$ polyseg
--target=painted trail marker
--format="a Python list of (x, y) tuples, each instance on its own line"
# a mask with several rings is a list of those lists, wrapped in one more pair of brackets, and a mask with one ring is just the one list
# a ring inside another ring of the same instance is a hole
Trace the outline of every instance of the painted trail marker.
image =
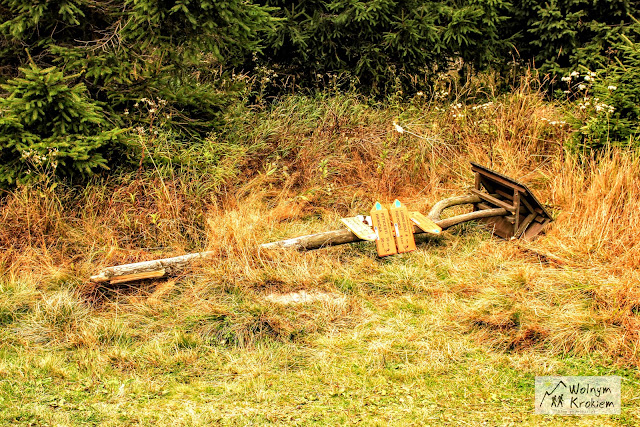
[(401, 202), (396, 199), (389, 211), (394, 230), (397, 249), (398, 253), (404, 253), (416, 250), (416, 246), (413, 234), (413, 227), (410, 221), (407, 208), (401, 204)]
[(377, 238), (377, 236), (373, 229), (362, 221), (360, 217), (351, 217), (347, 218), (341, 218), (341, 222), (358, 237), (363, 240), (371, 241), (375, 241)]
[(374, 230), (377, 236), (376, 245), (377, 252), (380, 257), (392, 255), (397, 253), (394, 236), (392, 229), (388, 210), (383, 207), (379, 202), (376, 202), (370, 213), (372, 219)]
[(425, 216), (419, 212), (411, 212), (409, 216), (412, 222), (416, 224), (421, 230), (427, 233), (436, 235), (441, 234), (442, 228), (430, 219)]

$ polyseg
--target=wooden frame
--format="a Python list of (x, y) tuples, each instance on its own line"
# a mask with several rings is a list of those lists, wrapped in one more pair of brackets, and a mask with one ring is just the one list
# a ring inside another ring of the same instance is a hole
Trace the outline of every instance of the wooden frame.
[(506, 239), (517, 238), (531, 239), (541, 233), (552, 220), (550, 215), (526, 185), (478, 164), (471, 162), (472, 170), (475, 174), (475, 185), (471, 192), (482, 200), (474, 205), (474, 211), (497, 207), (505, 209), (511, 214), (501, 217), (493, 217), (480, 220), (491, 228), (494, 234)]

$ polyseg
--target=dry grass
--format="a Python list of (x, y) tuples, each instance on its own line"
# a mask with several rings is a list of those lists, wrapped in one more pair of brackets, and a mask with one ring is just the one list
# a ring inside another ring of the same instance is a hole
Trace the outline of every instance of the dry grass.
[[(114, 399), (125, 399), (126, 392), (161, 399), (168, 381), (174, 394), (191, 395), (180, 383), (254, 404), (220, 409), (230, 402), (222, 398), (203, 403), (211, 413), (177, 411), (183, 424), (209, 424), (230, 417), (238, 422), (309, 422), (337, 399), (343, 409), (381, 423), (388, 421), (374, 410), (392, 409), (406, 418), (449, 422), (436, 407), (404, 412), (405, 403), (379, 395), (385, 384), (421, 384), (410, 397), (421, 402), (448, 398), (423, 379), (451, 375), (459, 380), (484, 376), (482, 369), (497, 370), (489, 382), (500, 388), (501, 375), (557, 373), (562, 370), (558, 357), (579, 357), (599, 365), (638, 366), (640, 331), (639, 247), (636, 242), (640, 229), (640, 159), (636, 154), (612, 151), (590, 160), (566, 153), (562, 148), (571, 131), (565, 126), (550, 123), (561, 111), (526, 88), (482, 106), (443, 106), (419, 99), (407, 105), (374, 109), (355, 98), (284, 99), (270, 111), (237, 123), (227, 136), (244, 135), (249, 157), (234, 160), (240, 169), (215, 191), (193, 177), (146, 175), (117, 177), (79, 189), (46, 186), (18, 189), (4, 197), (0, 212), (0, 316), (2, 351), (13, 356), (0, 365), (0, 376), (17, 375), (30, 385), (38, 372), (63, 384), (82, 378), (89, 390), (103, 389)], [(543, 202), (550, 204), (557, 219), (546, 235), (532, 243), (499, 241), (472, 225), (460, 227), (441, 238), (423, 242), (415, 253), (379, 260), (372, 246), (364, 243), (309, 252), (258, 252), (258, 243), (340, 227), (338, 218), (367, 211), (374, 200), (388, 202), (397, 197), (423, 212), (440, 198), (464, 193), (473, 183), (468, 161), (480, 162), (528, 184)], [(90, 285), (85, 279), (102, 266), (181, 254), (206, 248), (217, 255), (178, 278), (114, 287)], [(159, 420), (126, 399), (126, 419), (146, 424)], [(272, 374), (281, 370), (308, 395), (302, 403), (289, 395), (288, 383)], [(40, 422), (74, 423), (85, 418), (48, 418), (37, 408), (28, 413)], [(356, 421), (331, 412), (324, 421), (339, 423)], [(482, 384), (468, 385), (463, 390), (490, 403), (488, 396), (476, 396)], [(452, 390), (455, 401), (473, 413), (460, 391)], [(163, 401), (162, 409), (171, 415), (179, 399)], [(288, 418), (273, 408), (279, 405), (300, 418)], [(393, 119), (414, 134), (394, 132)], [(111, 424), (108, 405), (97, 411)], [(131, 379), (131, 383), (109, 383), (120, 375)], [(513, 403), (527, 413), (525, 396)], [(489, 364), (477, 360), (476, 354), (488, 354)], [(176, 422), (176, 414), (160, 422)], [(269, 393), (271, 383), (281, 394)]]

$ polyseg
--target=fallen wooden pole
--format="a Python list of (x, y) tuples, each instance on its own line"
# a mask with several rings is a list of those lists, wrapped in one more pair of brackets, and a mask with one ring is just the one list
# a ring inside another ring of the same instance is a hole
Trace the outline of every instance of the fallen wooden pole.
[[(214, 256), (215, 252), (209, 251), (193, 253), (175, 257), (135, 263), (110, 267), (101, 270), (97, 275), (91, 276), (90, 280), (97, 283), (108, 282), (113, 284), (149, 278), (157, 278), (176, 273), (197, 260)], [(288, 239), (260, 245), (259, 249), (286, 249), (309, 250), (325, 247), (363, 241), (348, 229), (341, 229)], [(478, 219), (508, 215), (509, 211), (503, 208), (487, 209), (472, 212), (444, 219), (440, 219), (442, 211), (449, 207), (480, 202), (480, 198), (475, 195), (468, 195), (449, 198), (441, 201), (433, 207), (428, 217), (444, 230), (458, 224)], [(413, 234), (426, 234), (416, 226), (414, 226)]]
[[(198, 259), (206, 258), (212, 256), (213, 252), (209, 251), (207, 252), (193, 253), (175, 257), (134, 263), (104, 268), (96, 275), (90, 277), (90, 281), (98, 283), (102, 282), (123, 283), (128, 281), (139, 280), (143, 278), (156, 278), (175, 273)], [(144, 274), (148, 277), (139, 277)]]
[[(260, 249), (289, 249), (308, 250), (321, 248), (329, 246), (343, 245), (349, 243), (361, 242), (362, 240), (348, 229), (328, 231), (321, 233), (311, 234), (307, 236), (295, 237), (291, 239), (281, 240), (278, 242), (260, 244)], [(439, 219), (443, 209), (454, 206), (471, 203), (477, 203), (480, 199), (476, 196), (462, 196), (457, 198), (444, 207), (440, 207), (436, 215), (433, 208), (429, 214), (429, 218), (444, 230), (467, 221), (472, 221), (476, 219), (507, 215), (508, 211), (502, 208), (492, 209), (485, 209), (460, 215), (444, 219)], [(427, 234), (415, 225), (413, 227), (413, 234)]]

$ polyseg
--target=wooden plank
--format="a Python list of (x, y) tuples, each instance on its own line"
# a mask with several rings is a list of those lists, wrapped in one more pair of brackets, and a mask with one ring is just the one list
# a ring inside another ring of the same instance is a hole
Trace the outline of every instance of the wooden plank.
[(478, 173), (491, 179), (492, 180), (502, 184), (509, 188), (516, 188), (522, 192), (527, 192), (526, 188), (513, 180), (499, 174), (494, 171), (489, 170), (479, 165), (472, 163), (472, 171)]
[(520, 225), (517, 229), (514, 235), (515, 238), (519, 238), (526, 230), (533, 221), (535, 218), (537, 214), (534, 212), (528, 215)]
[(492, 204), (508, 210), (515, 213), (515, 207), (488, 194), (471, 188), (471, 192), (479, 197)]
[(410, 221), (408, 211), (406, 207), (402, 205), (400, 201), (396, 199), (389, 211), (394, 230), (396, 244), (398, 253), (404, 253), (416, 250), (415, 241), (413, 235), (413, 226)]
[(356, 217), (351, 217), (347, 218), (341, 218), (341, 222), (358, 237), (363, 240), (372, 241), (376, 241), (377, 237), (373, 229), (363, 222), (360, 218)]
[[(441, 220), (435, 221), (437, 225), (441, 227), (443, 230), (458, 224), (469, 221), (490, 218), (495, 218), (500, 219), (509, 213), (507, 210), (502, 208), (493, 208), (459, 215)], [(414, 233), (422, 232), (416, 225)]]
[(163, 277), (166, 273), (165, 269), (164, 268), (154, 271), (148, 271), (126, 275), (115, 277), (117, 278), (110, 279), (109, 284), (116, 284), (123, 283), (131, 281), (148, 279), (157, 278)]
[(527, 239), (534, 237), (542, 231), (551, 221), (550, 219), (545, 219), (542, 223), (536, 222), (538, 221), (534, 222), (524, 233), (523, 236), (526, 240)]
[[(520, 199), (521, 203), (524, 204), (528, 212), (536, 212), (536, 211), (532, 205), (527, 201), (527, 199), (526, 195)], [(541, 213), (543, 212), (538, 212)]]
[(515, 208), (514, 235), (515, 236), (517, 236), (517, 231), (519, 227), (520, 219), (520, 192), (514, 189), (513, 200), (513, 204)]
[(394, 235), (391, 226), (391, 222), (388, 210), (383, 207), (379, 202), (376, 202), (370, 213), (372, 219), (374, 230), (377, 236), (376, 245), (378, 256), (382, 257), (392, 255), (397, 253)]
[[(482, 187), (481, 178), (480, 174), (475, 172), (474, 187), (476, 190), (480, 191)], [(472, 206), (472, 211), (474, 211), (478, 210), (477, 206), (478, 205), (474, 204)]]
[(423, 231), (427, 233), (436, 235), (441, 234), (442, 228), (430, 219), (425, 216), (419, 212), (414, 212), (409, 213), (410, 220), (414, 223)]
[(502, 190), (498, 189), (492, 192), (495, 193), (507, 199), (512, 201), (514, 197), (513, 198), (513, 194), (510, 194)]

